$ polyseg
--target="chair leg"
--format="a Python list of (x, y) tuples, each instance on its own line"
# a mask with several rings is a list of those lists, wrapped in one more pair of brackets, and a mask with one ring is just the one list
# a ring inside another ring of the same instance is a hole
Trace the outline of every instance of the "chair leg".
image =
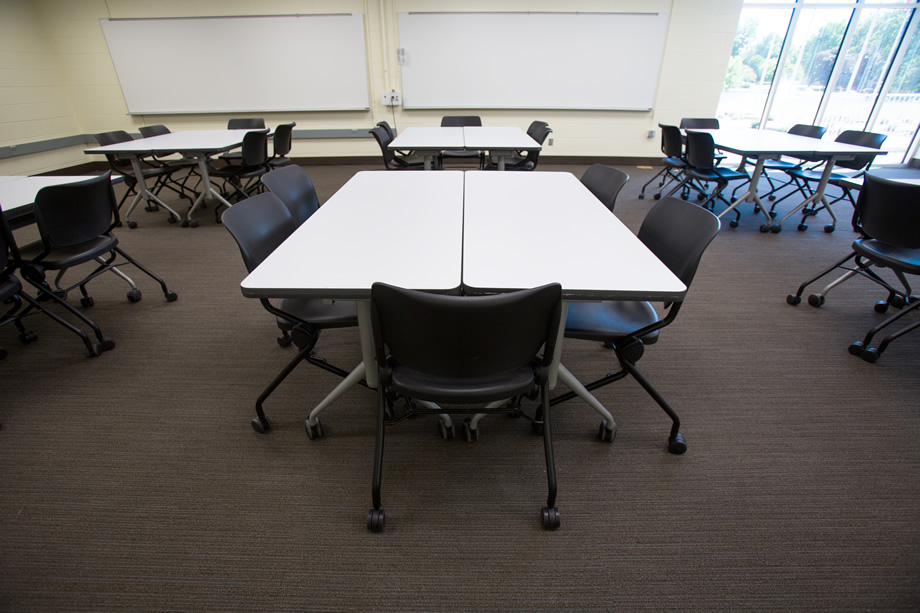
[(177, 294), (169, 290), (164, 280), (149, 269), (122, 250), (119, 246), (115, 246), (114, 251), (158, 283), (160, 286), (167, 301), (171, 302), (177, 300)]
[(656, 174), (643, 185), (641, 189), (639, 194), (638, 199), (644, 199), (644, 193), (647, 186), (660, 177), (662, 177), (662, 181), (659, 185), (659, 187), (664, 186), (664, 176), (670, 169), (666, 166)]
[(385, 432), (386, 406), (385, 385), (378, 377), (377, 402), (376, 438), (372, 488), (372, 496), (373, 508), (368, 511), (367, 522), (367, 528), (373, 532), (381, 532), (385, 526), (385, 512), (381, 507), (382, 468)]
[(550, 401), (545, 381), (541, 386), (541, 406), (543, 422), (543, 436), (548, 487), (547, 505), (541, 509), (543, 528), (549, 530), (560, 528), (560, 511), (555, 505), (557, 489), (551, 430)]
[[(89, 322), (100, 341), (99, 343), (93, 343), (87, 334), (82, 330), (41, 305), (38, 301), (23, 292), (19, 295), (30, 305), (18, 316), (21, 318), (33, 309), (44, 314), (62, 326), (80, 337), (85, 346), (90, 357), (97, 357), (104, 351), (115, 347), (114, 341), (102, 337), (101, 332), (95, 324), (53, 293), (46, 290), (41, 290), (80, 318)], [(30, 340), (22, 342), (30, 342), (36, 338), (34, 333), (27, 333), (21, 328), (22, 334), (28, 335)]]
[(877, 348), (869, 348), (873, 338), (877, 333), (899, 320), (907, 314), (920, 308), (920, 298), (911, 302), (906, 308), (876, 325), (869, 330), (862, 341), (856, 341), (849, 348), (849, 353), (861, 357), (865, 360), (871, 362), (875, 362), (880, 356), (891, 342), (920, 326), (920, 322), (916, 322), (887, 336)]

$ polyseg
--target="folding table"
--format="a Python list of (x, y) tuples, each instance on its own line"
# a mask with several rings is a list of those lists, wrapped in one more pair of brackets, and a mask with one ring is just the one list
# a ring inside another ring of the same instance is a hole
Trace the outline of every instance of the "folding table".
[(434, 160), (442, 150), (456, 150), (489, 151), (498, 158), (498, 169), (505, 170), (505, 158), (517, 151), (541, 150), (541, 145), (519, 128), (513, 127), (468, 127), (408, 127), (390, 143), (388, 148), (394, 150), (414, 150), (425, 157), (425, 170), (434, 169)]

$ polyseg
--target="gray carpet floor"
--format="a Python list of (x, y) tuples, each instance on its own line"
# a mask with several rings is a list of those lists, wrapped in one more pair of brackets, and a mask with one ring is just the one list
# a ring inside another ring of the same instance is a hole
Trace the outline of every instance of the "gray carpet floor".
[[(920, 610), (920, 422), (917, 367), (920, 333), (896, 341), (875, 365), (847, 354), (847, 346), (883, 317), (871, 308), (885, 293), (861, 278), (831, 291), (823, 308), (785, 304), (799, 283), (846, 253), (855, 235), (849, 228), (850, 205), (841, 203), (836, 233), (822, 233), (823, 217), (800, 233), (791, 222), (781, 234), (761, 234), (748, 205), (738, 228), (724, 227), (707, 252), (680, 315), (638, 365), (679, 412), (689, 449), (682, 457), (666, 453), (669, 420), (634, 381), (626, 379), (596, 392), (617, 418), (619, 432), (613, 445), (595, 440), (599, 417), (581, 401), (566, 402), (553, 412), (562, 528), (548, 534), (538, 521), (546, 490), (541, 441), (524, 420), (496, 416), (483, 421), (480, 441), (440, 440), (435, 419), (413, 419), (389, 430), (383, 488), (388, 527), (382, 535), (367, 532), (374, 434), (374, 393), (361, 387), (351, 391), (324, 414), (325, 439), (310, 442), (302, 429), (307, 410), (338, 381), (334, 375), (302, 365), (265, 405), (275, 428), (264, 436), (250, 429), (255, 398), (295, 351), (277, 346), (274, 319), (238, 289), (245, 271), (234, 241), (207, 209), (195, 229), (168, 224), (163, 213), (136, 212), (139, 228), (117, 231), (124, 248), (163, 276), (180, 300), (167, 304), (156, 285), (139, 273), (132, 275), (145, 295), (137, 304), (125, 300), (126, 284), (107, 274), (90, 285), (97, 304), (88, 311), (118, 346), (97, 359), (86, 359), (79, 339), (42, 316), (26, 321), (40, 339), (22, 347), (12, 326), (0, 327), (0, 342), (10, 353), (0, 364), (0, 611), (863, 611)], [(614, 369), (613, 355), (598, 344), (572, 341), (564, 346), (564, 362), (584, 381)], [(637, 198), (652, 170), (623, 166), (633, 177), (619, 197), (616, 213), (635, 231), (654, 200)], [(316, 353), (349, 369), (361, 358), (355, 329), (324, 332)], [(380, 166), (307, 166), (323, 203), (356, 171)], [(540, 171), (584, 172), (585, 166), (541, 165)], [(381, 245), (412, 236), (380, 236)], [(26, 241), (35, 231), (26, 227), (16, 237)]]

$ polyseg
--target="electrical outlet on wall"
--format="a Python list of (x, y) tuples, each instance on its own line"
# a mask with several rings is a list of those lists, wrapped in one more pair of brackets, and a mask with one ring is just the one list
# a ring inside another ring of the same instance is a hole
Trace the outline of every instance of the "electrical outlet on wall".
[(400, 94), (394, 90), (391, 90), (391, 92), (386, 92), (382, 94), (382, 104), (386, 106), (396, 106), (401, 104)]

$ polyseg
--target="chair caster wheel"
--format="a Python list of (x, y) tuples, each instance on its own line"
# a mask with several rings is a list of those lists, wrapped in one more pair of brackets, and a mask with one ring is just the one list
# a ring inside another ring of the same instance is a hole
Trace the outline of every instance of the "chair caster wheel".
[(896, 308), (900, 309), (906, 306), (908, 302), (904, 297), (895, 295), (890, 300), (890, 305)]
[(102, 347), (98, 344), (92, 344), (87, 347), (87, 351), (88, 357), (92, 358), (97, 357), (101, 355), (103, 351)]
[(323, 438), (324, 434), (323, 430), (322, 425), (319, 419), (317, 417), (315, 425), (311, 425), (309, 419), (305, 420), (305, 429), (307, 436), (310, 440), (315, 440)]
[(126, 295), (129, 302), (135, 303), (140, 301), (142, 297), (141, 291), (137, 289), (131, 289)]
[(110, 338), (103, 338), (102, 342), (99, 345), (102, 351), (108, 351), (114, 349), (116, 345), (114, 340)]
[(471, 419), (466, 419), (464, 422), (464, 431), (465, 437), (467, 442), (474, 442), (479, 440), (480, 432), (478, 428), (473, 428), (471, 425)]
[(806, 231), (808, 227), (807, 224), (801, 223), (797, 226), (798, 231)]
[(263, 420), (257, 417), (257, 418), (252, 419), (251, 424), (252, 428), (258, 433), (263, 434), (270, 429), (270, 422), (266, 417), (263, 422)]
[(541, 511), (543, 528), (547, 530), (554, 530), (559, 528), (561, 524), (560, 513), (558, 507), (542, 507)]
[(196, 228), (199, 226), (199, 222), (196, 220), (191, 220), (188, 225), (192, 228)]
[(797, 305), (801, 303), (801, 296), (796, 294), (789, 294), (786, 299), (787, 304), (792, 305)]
[(889, 308), (889, 303), (884, 301), (878, 301), (874, 306), (875, 312), (880, 313), (886, 313)]
[(279, 346), (283, 348), (289, 347), (292, 343), (292, 338), (288, 335), (280, 336), (276, 339)]
[(189, 226), (189, 223), (187, 219), (183, 219), (180, 223), (180, 226), (184, 228)]
[(542, 436), (544, 432), (544, 422), (540, 421), (532, 421), (530, 423), (532, 432), (537, 435)]
[(602, 420), (599, 427), (598, 434), (598, 439), (604, 442), (612, 443), (615, 437), (616, 433), (616, 427), (615, 423), (612, 427), (608, 427), (607, 420)]
[(133, 229), (137, 228), (137, 222), (135, 221), (128, 221), (128, 223), (127, 224), (130, 229)]
[(771, 201), (771, 202), (776, 200), (776, 196), (774, 195), (770, 195), (769, 197), (768, 195), (768, 200)]
[(645, 198), (644, 194), (640, 194), (638, 197), (639, 200), (644, 200)]
[(147, 212), (156, 212), (160, 209), (158, 205), (151, 205), (149, 204), (143, 209)]
[(737, 228), (739, 224), (738, 220), (731, 220), (729, 224), (731, 228)]
[(94, 306), (94, 299), (90, 296), (85, 296), (80, 298), (80, 303), (84, 308), (88, 308)]
[(767, 224), (762, 224), (759, 229), (761, 233), (767, 233), (771, 231), (771, 226)]
[(835, 230), (835, 225), (831, 224), (828, 224), (824, 226), (824, 232), (827, 233), (833, 233)]
[(681, 194), (681, 198), (682, 200), (687, 201), (689, 198), (689, 194)]
[(773, 224), (772, 226), (771, 224), (770, 230), (772, 233), (777, 234), (781, 232), (782, 230), (782, 226), (777, 224)]
[(849, 346), (848, 351), (850, 354), (859, 357), (862, 355), (865, 350), (864, 342), (860, 341), (856, 341)]
[(860, 357), (865, 361), (871, 363), (875, 363), (880, 356), (879, 352), (877, 348), (868, 348), (863, 351)]
[(453, 425), (447, 426), (444, 422), (439, 420), (438, 424), (441, 437), (444, 440), (449, 440), (454, 438), (456, 434), (455, 429)]
[(177, 301), (178, 297), (176, 293), (171, 291), (168, 291), (165, 295), (167, 302), (172, 302)]
[(177, 223), (177, 221), (178, 221), (176, 217), (172, 215), (170, 215), (167, 219), (168, 223), (173, 224)]
[(33, 331), (27, 331), (19, 335), (19, 339), (22, 344), (25, 345), (29, 344), (34, 341), (38, 338), (37, 334)]
[(668, 451), (673, 454), (680, 455), (686, 452), (687, 448), (686, 442), (682, 434), (678, 433), (668, 438)]
[[(660, 200), (662, 196), (662, 194), (660, 193), (656, 193), (653, 197), (653, 199), (658, 200)], [(685, 197), (684, 199), (686, 199)]]
[(367, 528), (373, 532), (382, 532), (385, 526), (385, 511), (382, 509), (377, 510), (371, 508), (368, 512), (367, 521)]
[(825, 297), (822, 295), (813, 294), (808, 297), (808, 302), (810, 306), (817, 307), (821, 307), (825, 302)]

